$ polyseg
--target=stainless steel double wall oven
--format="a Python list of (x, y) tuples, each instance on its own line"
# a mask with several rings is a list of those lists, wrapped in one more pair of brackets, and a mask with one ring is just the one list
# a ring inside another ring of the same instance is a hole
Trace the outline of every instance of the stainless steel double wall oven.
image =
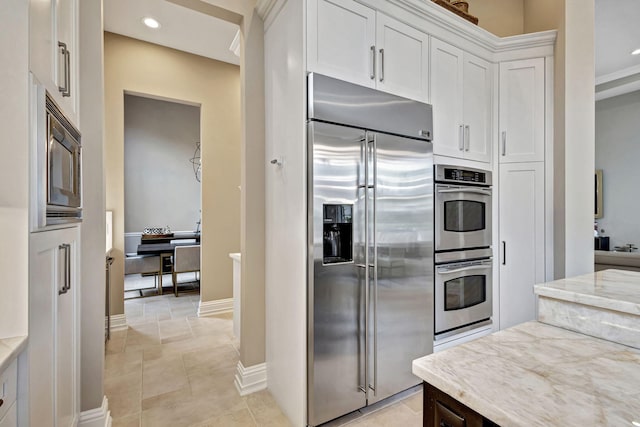
[(429, 105), (311, 73), (308, 78), (308, 228), (309, 248), (308, 279), (308, 424), (314, 426), (374, 403), (420, 383), (420, 379), (411, 373), (411, 360), (433, 352), (433, 166), (431, 137), (432, 111)]
[(436, 165), (434, 169), (435, 179), (434, 203), (435, 223), (435, 329), (436, 339), (490, 322), (492, 311), (492, 260), (491, 256), (492, 234), (492, 177), (490, 171), (446, 165)]

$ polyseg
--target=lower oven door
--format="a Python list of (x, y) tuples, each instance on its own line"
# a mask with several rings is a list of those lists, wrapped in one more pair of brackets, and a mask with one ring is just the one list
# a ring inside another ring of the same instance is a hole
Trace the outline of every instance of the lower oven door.
[(435, 334), (447, 332), (467, 325), (489, 319), (492, 314), (492, 259), (454, 263), (436, 266), (435, 277)]

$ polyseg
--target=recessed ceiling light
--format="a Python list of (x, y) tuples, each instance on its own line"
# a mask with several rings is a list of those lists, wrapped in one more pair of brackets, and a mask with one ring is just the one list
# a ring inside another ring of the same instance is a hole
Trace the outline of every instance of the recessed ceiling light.
[(640, 48), (638, 49), (637, 49), (631, 52), (632, 55), (639, 55), (640, 53)]
[(156, 29), (160, 27), (160, 23), (155, 19), (151, 17), (146, 17), (141, 21), (148, 27), (154, 29)]

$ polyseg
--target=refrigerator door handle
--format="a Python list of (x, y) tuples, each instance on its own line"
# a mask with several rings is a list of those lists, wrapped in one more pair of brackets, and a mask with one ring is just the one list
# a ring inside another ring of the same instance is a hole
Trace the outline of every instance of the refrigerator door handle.
[(364, 262), (365, 268), (364, 292), (365, 302), (365, 324), (364, 331), (365, 335), (364, 340), (364, 388), (365, 395), (368, 399), (369, 367), (369, 334), (370, 324), (369, 311), (370, 307), (369, 302), (370, 296), (369, 292), (370, 270), (368, 267), (370, 263), (369, 250), (369, 234), (368, 230), (369, 222), (369, 199), (368, 195), (369, 181), (369, 163), (370, 159), (368, 146), (369, 140), (368, 131), (363, 142), (365, 182), (364, 201), (364, 246), (365, 258)]
[(369, 383), (369, 387), (373, 392), (375, 398), (377, 395), (377, 370), (378, 366), (377, 353), (377, 328), (378, 282), (378, 259), (377, 252), (376, 227), (377, 221), (376, 214), (376, 206), (377, 170), (377, 139), (375, 133), (372, 140), (373, 173), (372, 200), (372, 234), (373, 258), (373, 387)]

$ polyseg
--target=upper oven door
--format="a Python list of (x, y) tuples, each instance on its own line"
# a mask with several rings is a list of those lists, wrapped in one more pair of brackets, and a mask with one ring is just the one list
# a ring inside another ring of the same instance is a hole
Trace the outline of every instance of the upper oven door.
[(455, 250), (487, 247), (491, 246), (491, 217), (492, 205), (490, 188), (441, 184), (436, 184), (435, 199), (435, 251)]
[(48, 113), (47, 118), (47, 201), (47, 205), (77, 209), (81, 207), (80, 159), (80, 144), (60, 123), (54, 116)]

